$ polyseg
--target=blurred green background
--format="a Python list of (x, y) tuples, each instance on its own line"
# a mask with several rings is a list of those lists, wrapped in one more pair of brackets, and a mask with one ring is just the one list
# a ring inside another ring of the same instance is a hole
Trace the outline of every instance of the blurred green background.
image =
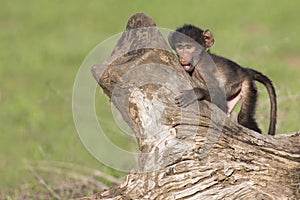
[[(283, 1), (263, 0), (242, 1), (238, 0), (219, 1), (215, 0), (192, 0), (188, 1), (170, 0), (163, 1), (119, 0), (53, 0), (49, 1), (41, 0), (3, 0), (0, 7), (0, 185), (0, 189), (13, 188), (28, 180), (27, 172), (24, 168), (27, 161), (38, 160), (60, 161), (74, 163), (114, 174), (112, 170), (105, 168), (89, 154), (80, 141), (76, 131), (72, 116), (72, 89), (77, 72), (84, 59), (94, 47), (109, 37), (123, 31), (129, 18), (136, 12), (144, 12), (153, 18), (158, 27), (174, 29), (185, 23), (189, 23), (212, 30), (216, 39), (215, 45), (210, 51), (232, 59), (244, 66), (251, 67), (260, 71), (267, 75), (272, 79), (277, 90), (278, 98), (278, 133), (294, 132), (300, 129), (299, 120), (300, 76), (300, 11), (300, 1), (296, 0)], [(125, 148), (133, 142), (127, 138), (116, 135), (120, 132), (111, 117), (110, 104), (106, 98), (100, 98), (101, 103), (100, 112), (103, 119), (103, 129), (115, 143)], [(269, 101), (265, 89), (259, 85), (259, 90), (261, 94), (258, 106), (257, 118), (262, 129), (266, 131), (268, 124)]]

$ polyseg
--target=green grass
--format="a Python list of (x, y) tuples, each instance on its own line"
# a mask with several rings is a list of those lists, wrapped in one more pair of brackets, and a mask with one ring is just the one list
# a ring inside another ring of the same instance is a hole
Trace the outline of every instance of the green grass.
[[(213, 32), (217, 42), (211, 51), (230, 58), (245, 66), (254, 68), (266, 74), (273, 80), (279, 97), (278, 111), (278, 133), (290, 132), (299, 130), (299, 106), (300, 41), (299, 10), (300, 4), (299, 0), (281, 1), (262, 0), (246, 1), (224, 1), (210, 0), (200, 1), (196, 0), (188, 1), (171, 0), (167, 1), (145, 1), (135, 0), (125, 1), (107, 0), (91, 1), (79, 0), (73, 1), (5, 0), (1, 3), (0, 12), (0, 167), (0, 188), (14, 187), (26, 179), (26, 172), (23, 165), (26, 160), (54, 160), (75, 163), (113, 173), (98, 162), (88, 153), (78, 138), (72, 116), (72, 90), (77, 71), (84, 59), (95, 46), (109, 37), (124, 30), (129, 17), (136, 12), (145, 12), (153, 18), (159, 27), (173, 29), (185, 23), (191, 23), (205, 28), (209, 27)], [(128, 137), (116, 136), (120, 131), (112, 120), (109, 102), (100, 95), (100, 100), (104, 106), (100, 105), (98, 114), (104, 120), (103, 127), (113, 141), (123, 148), (131, 148), (132, 143)], [(258, 112), (259, 122), (265, 131), (268, 123), (267, 108), (260, 106)], [(264, 89), (260, 87), (261, 95), (260, 102), (267, 103), (267, 98)]]

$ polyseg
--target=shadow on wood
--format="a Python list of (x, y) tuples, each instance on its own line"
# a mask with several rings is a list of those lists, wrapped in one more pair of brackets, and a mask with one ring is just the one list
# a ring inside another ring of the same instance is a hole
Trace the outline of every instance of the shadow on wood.
[(183, 89), (189, 89), (193, 87), (193, 83), (181, 67), (174, 54), (150, 17), (142, 13), (138, 13), (130, 18), (125, 31), (121, 37), (112, 54), (105, 62), (92, 68), (92, 74), (120, 112), (123, 118), (135, 132), (141, 153), (138, 168), (127, 175), (126, 179), (123, 183), (108, 190), (82, 199), (300, 199), (300, 132), (289, 134), (270, 136), (257, 133), (230, 121), (223, 112), (209, 102), (203, 101), (195, 103), (186, 108), (180, 108), (174, 105), (174, 97)]

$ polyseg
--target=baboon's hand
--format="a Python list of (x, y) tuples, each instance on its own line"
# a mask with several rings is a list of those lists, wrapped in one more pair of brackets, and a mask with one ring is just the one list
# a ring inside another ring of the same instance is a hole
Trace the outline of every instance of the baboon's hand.
[(181, 91), (181, 94), (175, 97), (175, 103), (180, 107), (186, 107), (191, 104), (197, 100), (197, 98), (194, 91), (192, 90), (185, 90)]

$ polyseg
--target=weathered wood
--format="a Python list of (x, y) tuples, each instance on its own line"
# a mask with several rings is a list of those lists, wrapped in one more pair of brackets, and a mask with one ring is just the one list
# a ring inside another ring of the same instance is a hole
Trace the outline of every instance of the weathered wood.
[(126, 29), (110, 57), (103, 64), (92, 67), (93, 74), (97, 81), (119, 110), (124, 119), (135, 132), (141, 153), (139, 160), (139, 168), (127, 175), (126, 180), (121, 184), (101, 193), (82, 199), (224, 199), (300, 199), (300, 132), (273, 136), (260, 134), (242, 127), (229, 119), (215, 106), (205, 101), (198, 102), (183, 109), (176, 107), (174, 103), (175, 95), (183, 89), (191, 88), (193, 84), (180, 65), (151, 18), (141, 13), (133, 16), (129, 19)]

